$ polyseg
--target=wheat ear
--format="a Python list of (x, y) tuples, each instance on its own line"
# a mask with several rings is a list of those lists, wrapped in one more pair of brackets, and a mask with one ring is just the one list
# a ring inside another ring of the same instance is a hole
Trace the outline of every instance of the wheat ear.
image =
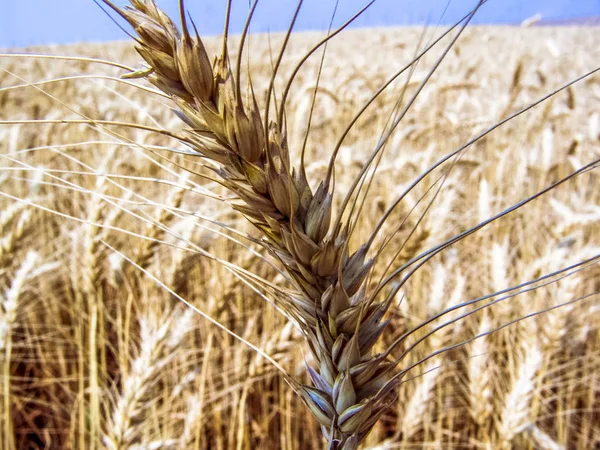
[(10, 449), (16, 448), (14, 440), (14, 434), (12, 430), (11, 403), (11, 376), (10, 367), (12, 348), (12, 329), (16, 322), (19, 301), (25, 282), (30, 277), (39, 257), (35, 252), (29, 252), (14, 277), (10, 286), (6, 291), (2, 293), (0, 305), (0, 350), (2, 354), (2, 401), (0, 405), (0, 416), (3, 437), (2, 442), (3, 448)]
[(130, 370), (122, 381), (122, 387), (119, 393), (115, 396), (102, 439), (104, 446), (109, 449), (118, 450), (131, 447), (139, 443), (140, 437), (137, 425), (144, 417), (148, 406), (146, 402), (148, 393), (156, 383), (160, 370), (166, 366), (177, 354), (172, 352), (181, 342), (184, 337), (191, 329), (191, 315), (194, 313), (190, 310), (165, 313), (159, 313), (156, 307), (151, 307), (139, 318), (140, 332), (140, 347), (138, 355), (132, 360)]
[(529, 423), (531, 402), (535, 393), (536, 383), (536, 374), (540, 367), (543, 360), (543, 355), (535, 339), (533, 337), (527, 344), (524, 354), (523, 360), (519, 366), (516, 376), (508, 393), (504, 401), (504, 405), (500, 415), (500, 421), (498, 425), (498, 433), (503, 447), (510, 448), (511, 442), (517, 434), (521, 433), (526, 428)]
[(370, 401), (388, 379), (385, 373), (388, 365), (372, 355), (372, 347), (388, 323), (382, 320), (390, 302), (373, 303), (367, 299), (363, 284), (372, 266), (372, 261), (367, 260), (367, 245), (349, 255), (347, 243), (350, 230), (348, 226), (331, 227), (332, 207), (331, 176), (322, 181), (315, 192), (311, 191), (303, 165), (292, 167), (285, 131), (280, 124), (262, 119), (251, 88), (246, 102), (242, 98), (239, 74), (232, 71), (226, 46), (213, 67), (199, 36), (191, 37), (183, 13), (181, 33), (170, 19), (150, 0), (133, 0), (130, 7), (119, 9), (110, 2), (105, 2), (126, 19), (138, 34), (136, 49), (149, 65), (139, 74), (171, 96), (179, 109), (178, 114), (191, 129), (180, 137), (197, 155), (214, 163), (224, 185), (240, 199), (231, 205), (264, 234), (269, 251), (281, 261), (298, 292), (288, 296), (281, 306), (297, 322), (301, 324), (316, 363), (309, 371), (315, 387), (302, 386), (298, 391), (321, 425), (328, 440), (345, 449), (354, 449), (370, 430), (384, 409)]
[(14, 434), (12, 429), (11, 380), (12, 376), (11, 369), (13, 342), (13, 329), (18, 323), (17, 318), (20, 303), (29, 283), (35, 278), (48, 271), (56, 268), (56, 264), (47, 264), (39, 265), (40, 256), (35, 251), (29, 251), (14, 275), (9, 285), (0, 295), (0, 354), (2, 358), (1, 368), (2, 372), (2, 399), (0, 403), (0, 424), (2, 428), (2, 448), (10, 449), (17, 448), (14, 440)]

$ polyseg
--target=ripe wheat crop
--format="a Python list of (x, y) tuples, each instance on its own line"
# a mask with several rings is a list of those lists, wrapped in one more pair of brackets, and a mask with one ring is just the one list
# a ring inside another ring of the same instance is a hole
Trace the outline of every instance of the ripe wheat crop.
[(479, 2), (453, 27), (352, 30), (332, 28), (328, 34), (291, 32), (269, 36), (229, 35), (201, 38), (180, 1), (181, 17), (168, 18), (151, 0), (133, 0), (123, 9), (103, 0), (106, 10), (128, 26), (135, 43), (54, 47), (1, 55), (0, 88), (0, 228), (0, 299), (1, 407), (2, 448), (155, 449), (287, 449), (498, 448), (589, 449), (600, 444), (600, 317), (599, 310), (600, 110), (599, 45), (590, 29), (481, 27), (467, 25), (484, 2)]

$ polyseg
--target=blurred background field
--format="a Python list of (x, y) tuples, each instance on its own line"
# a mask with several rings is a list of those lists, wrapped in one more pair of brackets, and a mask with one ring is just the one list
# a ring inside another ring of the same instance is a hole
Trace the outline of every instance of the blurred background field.
[[(262, 250), (242, 235), (259, 235), (223, 202), (226, 192), (200, 175), (208, 173), (197, 160), (163, 151), (160, 146), (175, 148), (181, 144), (142, 130), (109, 125), (26, 123), (0, 126), (0, 378), (0, 448), (151, 449), (305, 449), (322, 447), (320, 432), (303, 405), (269, 363), (181, 304), (174, 293), (271, 355), (296, 377), (306, 378), (302, 337), (270, 303), (235, 277), (218, 260), (228, 261), (278, 284), (286, 281), (257, 255)], [(569, 277), (498, 304), (434, 335), (412, 353), (407, 365), (444, 346), (458, 342), (538, 310), (574, 300), (580, 301), (524, 321), (438, 357), (405, 380), (396, 410), (383, 418), (364, 448), (591, 449), (600, 447), (600, 317), (599, 308), (600, 270), (594, 264)], [(591, 29), (474, 27), (468, 29), (403, 121), (384, 157), (360, 225), (366, 234), (397, 195), (428, 166), (502, 118), (596, 67), (600, 51)], [(530, 280), (600, 254), (600, 179), (593, 169), (453, 247), (418, 273), (403, 291), (391, 315), (394, 335), (454, 304)], [(480, 222), (600, 156), (600, 79), (596, 74), (493, 132), (466, 152), (405, 249), (406, 258)], [(166, 100), (115, 79), (125, 71), (87, 62), (15, 57), (0, 60), (0, 121), (89, 119), (129, 122), (175, 130), (183, 128)], [(423, 28), (351, 30), (329, 46), (308, 141), (309, 180), (323, 175), (329, 154), (350, 118), (387, 78), (412, 58)], [(407, 78), (403, 78), (381, 96), (346, 139), (338, 161), (338, 184), (343, 192), (376, 142)], [(319, 57), (306, 66), (294, 84), (287, 111), (291, 151), (302, 146)], [(38, 54), (92, 56), (137, 67), (139, 58), (129, 44), (109, 43), (27, 49)], [(263, 96), (280, 36), (253, 35), (249, 65), (257, 95)], [(296, 33), (281, 70), (285, 75), (319, 37), (317, 33)], [(431, 52), (420, 62), (408, 84), (408, 95), (419, 85), (440, 52)], [(388, 251), (393, 255), (416, 222), (416, 213)], [(425, 193), (425, 185), (412, 193), (397, 220)], [(220, 43), (214, 38), (207, 45), (214, 52)]]

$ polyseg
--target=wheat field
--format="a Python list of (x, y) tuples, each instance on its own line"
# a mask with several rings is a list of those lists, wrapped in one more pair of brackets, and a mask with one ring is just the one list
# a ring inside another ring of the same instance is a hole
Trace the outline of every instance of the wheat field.
[[(282, 313), (270, 290), (260, 288), (239, 274), (247, 272), (279, 287), (291, 283), (274, 258), (261, 246), (258, 230), (227, 204), (231, 197), (201, 160), (164, 150), (182, 148), (180, 142), (148, 130), (155, 127), (175, 132), (184, 128), (168, 98), (154, 94), (147, 82), (119, 80), (125, 69), (87, 61), (4, 56), (0, 58), (0, 284), (1, 449), (323, 449), (320, 426), (274, 364), (305, 384), (310, 379), (306, 367), (312, 358), (301, 332)], [(451, 344), (461, 344), (418, 365), (399, 384), (397, 398), (362, 444), (362, 449), (600, 449), (600, 268), (600, 179), (593, 167), (445, 250), (416, 272), (395, 296), (388, 312), (389, 326), (375, 347), (385, 349), (395, 337), (454, 305), (492, 293), (498, 302), (442, 329), (411, 348), (429, 329), (479, 307), (473, 304), (437, 320), (398, 346), (399, 354), (410, 348), (404, 368)], [(377, 220), (415, 178), (440, 158), (497, 122), (596, 67), (600, 50), (592, 29), (468, 27), (418, 97), (387, 145), (352, 236), (352, 247), (367, 239)], [(512, 120), (469, 147), (452, 168), (439, 191), (419, 183), (384, 226), (382, 236), (392, 236), (370, 278), (384, 277), (388, 260), (394, 270), (414, 256), (514, 205), (600, 157), (600, 77), (593, 74)], [(332, 148), (353, 116), (389, 76), (412, 59), (419, 44), (441, 30), (400, 28), (353, 30), (330, 42), (317, 89), (320, 56), (310, 59), (296, 78), (285, 109), (290, 149), (300, 149), (312, 116), (305, 152), (309, 180), (323, 178)], [(336, 190), (346, 191), (380, 137), (400, 97), (415, 91), (443, 50), (435, 48), (380, 96), (345, 138), (336, 163)], [(283, 35), (251, 35), (244, 65), (252, 75), (253, 88), (262, 103)], [(138, 68), (140, 59), (129, 42), (26, 49), (31, 53), (99, 58)], [(323, 35), (316, 33), (294, 33), (281, 65), (276, 93), (297, 62)], [(219, 52), (220, 39), (206, 39), (210, 55)], [(515, 291), (499, 292), (531, 280), (540, 280)], [(142, 125), (148, 129), (113, 125), (117, 121)], [(245, 342), (263, 350), (270, 362)], [(343, 198), (334, 197), (334, 210)]]

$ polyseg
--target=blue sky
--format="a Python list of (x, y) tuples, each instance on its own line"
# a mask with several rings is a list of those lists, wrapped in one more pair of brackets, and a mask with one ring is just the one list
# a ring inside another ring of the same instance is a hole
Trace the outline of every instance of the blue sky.
[[(92, 0), (3, 0), (0, 9), (0, 47), (20, 47), (30, 45), (87, 41), (106, 41), (126, 38), (124, 34), (100, 9)], [(600, 0), (488, 0), (473, 22), (480, 23), (518, 23), (537, 14), (550, 21), (593, 16), (600, 16)], [(421, 24), (439, 21), (445, 8), (449, 5), (441, 22), (448, 23), (463, 15), (476, 4), (476, 0), (377, 0), (374, 6), (357, 22), (356, 26), (386, 26), (404, 24)], [(261, 0), (253, 24), (253, 32), (285, 30), (297, 0)], [(186, 6), (203, 35), (219, 34), (222, 29), (226, 0), (186, 0)], [(302, 12), (298, 20), (297, 30), (326, 29), (336, 0), (305, 0)], [(340, 0), (336, 23), (340, 24), (363, 6), (368, 0)], [(234, 0), (233, 19), (234, 32), (241, 30), (248, 7), (248, 0)], [(177, 11), (177, 0), (155, 0), (169, 13), (175, 15)], [(112, 0), (119, 5), (124, 5), (126, 0)]]

